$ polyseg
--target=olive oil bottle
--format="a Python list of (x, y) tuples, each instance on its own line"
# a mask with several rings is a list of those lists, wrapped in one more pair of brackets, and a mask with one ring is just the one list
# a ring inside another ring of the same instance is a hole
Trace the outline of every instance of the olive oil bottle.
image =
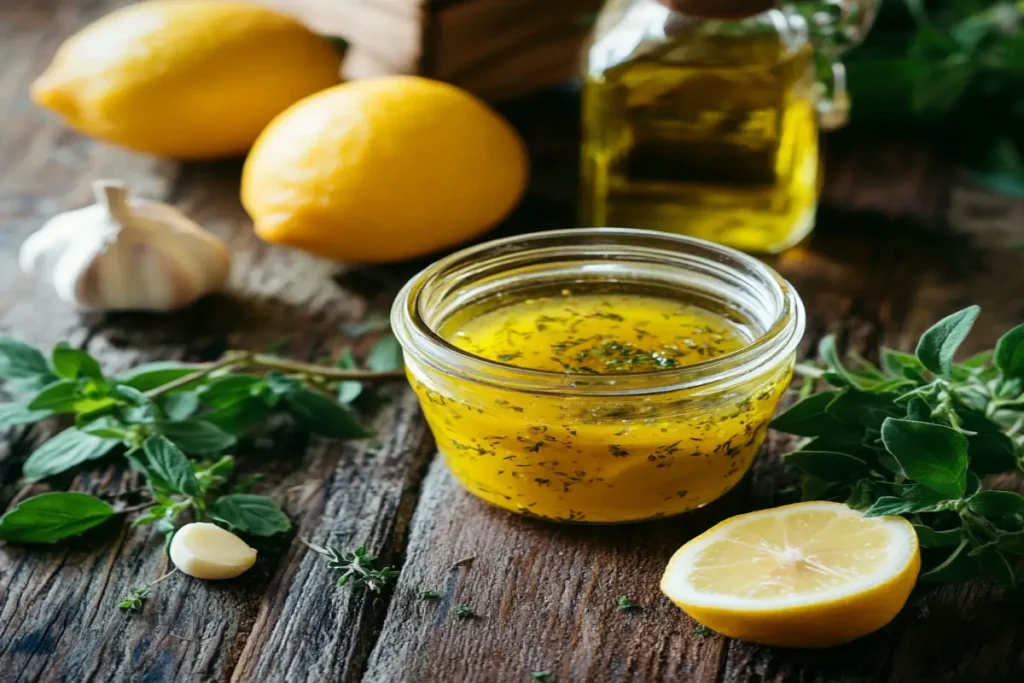
[[(812, 230), (821, 180), (818, 113), (823, 107), (822, 86), (816, 83), (815, 52), (808, 23), (800, 12), (775, 8), (774, 0), (611, 0), (602, 12), (588, 53), (583, 96), (581, 221), (584, 225), (647, 228), (691, 235), (754, 252), (779, 252), (797, 243)], [(841, 80), (837, 80), (829, 105), (842, 101)]]

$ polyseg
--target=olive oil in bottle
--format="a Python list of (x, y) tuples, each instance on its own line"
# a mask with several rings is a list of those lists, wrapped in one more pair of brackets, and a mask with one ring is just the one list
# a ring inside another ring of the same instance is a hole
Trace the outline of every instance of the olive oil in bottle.
[(803, 17), (774, 8), (772, 0), (612, 0), (602, 13), (588, 57), (583, 96), (583, 124), (581, 218), (584, 225), (644, 228), (686, 234), (754, 252), (778, 252), (799, 242), (812, 229), (819, 187), (819, 155), (813, 53)]

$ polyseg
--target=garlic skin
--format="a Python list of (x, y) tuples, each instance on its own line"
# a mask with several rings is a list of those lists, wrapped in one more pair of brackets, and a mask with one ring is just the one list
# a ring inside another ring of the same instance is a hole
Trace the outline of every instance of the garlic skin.
[(97, 201), (95, 205), (59, 214), (48, 221), (22, 245), (19, 261), (22, 271), (50, 282), (60, 299), (85, 311), (170, 311), (187, 306), (203, 296), (223, 287), (230, 271), (231, 257), (225, 244), (174, 207), (165, 204), (130, 197), (123, 183), (112, 180), (99, 180), (93, 186)]
[(236, 535), (214, 524), (200, 522), (186, 524), (176, 531), (171, 541), (169, 553), (172, 562), (178, 570), (192, 577), (208, 580), (223, 580), (237, 577), (252, 567), (256, 560), (257, 552)]

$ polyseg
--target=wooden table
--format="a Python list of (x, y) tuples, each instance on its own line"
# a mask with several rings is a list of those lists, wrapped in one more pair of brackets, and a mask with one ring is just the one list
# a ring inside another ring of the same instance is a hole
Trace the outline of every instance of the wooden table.
[[(775, 436), (741, 489), (698, 513), (653, 524), (597, 528), (548, 525), (492, 510), (461, 492), (438, 459), (411, 391), (395, 385), (393, 403), (368, 416), (382, 440), (345, 443), (312, 439), (285, 425), (242, 453), (246, 470), (264, 475), (258, 489), (282, 501), (295, 523), (294, 535), (262, 543), (257, 567), (237, 581), (208, 584), (177, 575), (162, 584), (140, 615), (124, 615), (114, 605), (131, 588), (162, 576), (167, 566), (160, 535), (115, 525), (83, 540), (49, 547), (0, 546), (0, 678), (7, 681), (528, 681), (533, 671), (551, 671), (558, 681), (1024, 681), (1024, 622), (1020, 605), (992, 585), (974, 584), (920, 593), (889, 628), (845, 647), (809, 652), (777, 650), (695, 633), (694, 623), (660, 596), (656, 585), (668, 556), (686, 540), (727, 515), (776, 503), (789, 480), (775, 457), (787, 444)], [(318, 359), (350, 344), (340, 325), (386, 309), (395, 289), (420, 265), (351, 271), (257, 241), (238, 201), (238, 162), (184, 166), (130, 153), (80, 137), (29, 104), (26, 86), (48, 61), (60, 39), (119, 2), (7, 1), (0, 13), (0, 331), (46, 347), (64, 339), (94, 352), (111, 372), (154, 358), (213, 359), (229, 348), (276, 349), (298, 359)], [(869, 353), (882, 344), (905, 348), (938, 316), (974, 301), (985, 307), (970, 346), (990, 345), (1001, 331), (1024, 318), (1024, 253), (1006, 248), (1021, 237), (1024, 206), (955, 186), (954, 175), (926, 143), (847, 136), (830, 141), (831, 174), (818, 229), (810, 243), (776, 260), (804, 297), (811, 317), (804, 350), (827, 332), (837, 332), (842, 343)], [(79, 316), (18, 272), (15, 253), (21, 241), (53, 213), (90, 202), (89, 182), (100, 177), (123, 177), (140, 193), (175, 203), (228, 242), (236, 256), (231, 292), (174, 315)], [(512, 106), (507, 111), (531, 141), (536, 175), (530, 196), (503, 232), (571, 225), (576, 146), (574, 95), (562, 91)], [(298, 536), (346, 548), (364, 544), (402, 569), (395, 591), (382, 597), (334, 584), (324, 561), (299, 543)], [(0, 438), (0, 510), (47, 487), (19, 483), (20, 464), (35, 445), (52, 433), (53, 425), (12, 431)], [(131, 485), (123, 467), (114, 461), (46, 485), (114, 496)], [(454, 604), (470, 604), (480, 618), (462, 621), (451, 614)], [(615, 609), (618, 595), (627, 595), (643, 608), (632, 614)], [(440, 602), (420, 601), (423, 588), (441, 591)]]

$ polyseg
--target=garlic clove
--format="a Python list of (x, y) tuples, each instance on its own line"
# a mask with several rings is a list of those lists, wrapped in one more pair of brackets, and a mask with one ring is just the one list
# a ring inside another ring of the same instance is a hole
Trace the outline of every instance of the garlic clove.
[(236, 535), (214, 524), (201, 522), (187, 524), (180, 528), (173, 536), (170, 547), (170, 558), (177, 569), (188, 575), (201, 579), (216, 580), (235, 578), (251, 568), (255, 562), (257, 553)]
[(171, 205), (130, 198), (124, 185), (118, 181), (105, 180), (94, 183), (95, 205), (55, 216), (24, 243), (19, 260), (23, 272), (48, 279), (61, 299), (83, 310), (130, 310), (169, 311), (189, 305), (206, 294), (224, 288), (232, 261), (226, 245)]

